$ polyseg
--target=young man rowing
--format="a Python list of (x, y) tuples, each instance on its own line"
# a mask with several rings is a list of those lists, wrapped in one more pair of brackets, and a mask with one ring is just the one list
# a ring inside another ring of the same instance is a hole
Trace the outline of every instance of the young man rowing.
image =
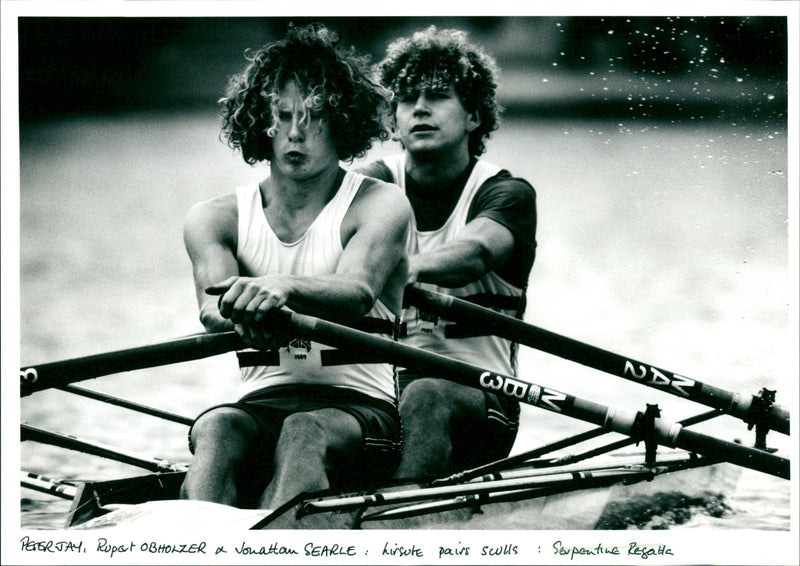
[(336, 35), (322, 26), (290, 29), (286, 39), (267, 45), (253, 54), (249, 67), (231, 83), (225, 105), (223, 132), (231, 146), (240, 150), (247, 163), (269, 162), (269, 175), (262, 181), (238, 188), (236, 192), (194, 206), (185, 223), (185, 243), (192, 263), (201, 321), (209, 332), (234, 328), (254, 351), (239, 352), (242, 397), (236, 402), (213, 407), (198, 417), (189, 433), (194, 457), (182, 489), (183, 497), (246, 507), (274, 508), (301, 492), (319, 490), (355, 477), (367, 482), (390, 476), (399, 461), (401, 440), (395, 371), (392, 365), (359, 360), (357, 353), (327, 349), (318, 344), (270, 332), (270, 313), (283, 307), (391, 336), (395, 335), (407, 276), (405, 245), (412, 212), (399, 187), (343, 170), (338, 163), (366, 153), (374, 139), (386, 139), (389, 92), (365, 78), (365, 60), (338, 48)]
[[(495, 97), (496, 64), (482, 49), (468, 42), (465, 32), (432, 28), (392, 42), (378, 68), (382, 84), (395, 93), (395, 134), (404, 147), (404, 153), (376, 162), (363, 170), (371, 176), (400, 185), (405, 190), (414, 210), (417, 252), (410, 257), (409, 283), (466, 299), (521, 318), (524, 311), (527, 282), (535, 255), (536, 206), (534, 190), (528, 183), (478, 158), (484, 151), (484, 141), (498, 126), (499, 112)], [(396, 477), (440, 476), (507, 456), (514, 442), (519, 421), (519, 404), (513, 400), (450, 382), (406, 371), (401, 374), (401, 413), (404, 429), (404, 453)], [(434, 315), (410, 309), (407, 343), (512, 376), (516, 373), (516, 344), (439, 320)]]

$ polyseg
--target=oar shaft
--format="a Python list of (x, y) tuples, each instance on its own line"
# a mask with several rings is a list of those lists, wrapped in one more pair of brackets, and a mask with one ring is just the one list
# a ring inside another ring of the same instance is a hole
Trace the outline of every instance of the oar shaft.
[[(588, 422), (630, 436), (635, 434), (636, 413), (616, 410), (592, 401), (582, 399), (512, 377), (499, 374), (449, 358), (321, 319), (287, 312), (289, 329), (293, 332), (329, 346), (344, 348), (358, 348), (377, 355), (388, 362), (426, 372), (466, 385), (516, 399), (521, 402)], [(733, 463), (784, 478), (789, 478), (789, 461), (776, 455), (695, 433), (682, 434), (682, 426), (655, 418), (654, 429), (659, 444), (691, 450), (704, 449), (697, 453), (704, 454), (713, 448), (713, 455), (726, 454), (725, 459)]]
[(540, 487), (569, 486), (574, 487), (587, 480), (606, 477), (613, 478), (612, 483), (617, 483), (622, 478), (652, 479), (655, 474), (652, 470), (634, 469), (625, 470), (614, 469), (585, 472), (569, 472), (553, 473), (545, 476), (533, 477), (529, 476), (507, 479), (489, 480), (464, 484), (412, 489), (394, 492), (386, 491), (377, 494), (337, 498), (327, 500), (307, 502), (300, 513), (304, 513), (312, 509), (319, 511), (326, 510), (345, 511), (372, 506), (423, 501), (461, 495), (476, 495)]
[(128, 409), (134, 411), (177, 423), (189, 426), (194, 422), (192, 419), (167, 411), (152, 407), (147, 406), (109, 395), (83, 388), (71, 385), (57, 387), (60, 390)]
[(241, 340), (235, 332), (200, 334), (144, 346), (49, 363), (22, 367), (20, 371), (22, 397), (38, 391), (111, 374), (195, 360), (222, 354), (243, 347)]
[(161, 459), (142, 456), (133, 453), (91, 442), (69, 435), (49, 431), (21, 423), (21, 440), (28, 440), (47, 444), (106, 458), (154, 472), (177, 471), (185, 470), (185, 466), (178, 464), (173, 464)]
[[(451, 482), (461, 482), (500, 470), (508, 469), (518, 464), (527, 462), (548, 453), (581, 443), (608, 433), (607, 429), (603, 427), (598, 427), (570, 437), (512, 456), (497, 460), (470, 470), (463, 471), (441, 480), (435, 480), (432, 484), (441, 484)], [(580, 461), (596, 455), (604, 454), (613, 450), (632, 444), (636, 441), (628, 437), (627, 439), (604, 445), (586, 452), (572, 455), (559, 459), (559, 463)], [(723, 414), (718, 409), (681, 420), (677, 423), (687, 427), (710, 419)]]
[[(751, 423), (754, 397), (724, 390), (654, 366), (542, 329), (518, 319), (454, 297), (410, 286), (406, 291), (406, 300), (411, 304), (456, 323), (475, 326), (486, 332), (619, 377), (718, 409)], [(773, 404), (768, 415), (769, 428), (788, 435), (790, 427), (788, 409)]]
[[(588, 489), (610, 487), (622, 483), (631, 484), (652, 479), (656, 476), (652, 470), (628, 470), (609, 474), (602, 473), (572, 474), (570, 479), (558, 479), (541, 483), (535, 486), (519, 489), (476, 493), (466, 490), (464, 494), (448, 499), (438, 499), (415, 504), (403, 502), (398, 506), (362, 515), (361, 522), (381, 520), (398, 519), (463, 508), (471, 508), (494, 503), (520, 501)], [(362, 505), (364, 509), (375, 505)], [(467, 484), (463, 486), (468, 488), (475, 484)]]
[(61, 498), (70, 500), (74, 498), (78, 488), (74, 485), (66, 483), (29, 472), (21, 472), (21, 485), (24, 487)]

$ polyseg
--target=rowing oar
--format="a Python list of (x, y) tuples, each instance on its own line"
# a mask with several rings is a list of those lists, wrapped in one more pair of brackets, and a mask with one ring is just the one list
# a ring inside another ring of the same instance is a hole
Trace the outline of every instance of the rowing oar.
[(529, 495), (541, 489), (566, 488), (558, 491), (563, 491), (595, 487), (607, 487), (618, 483), (622, 480), (631, 483), (652, 479), (658, 474), (653, 469), (635, 468), (622, 469), (617, 468), (606, 470), (594, 470), (586, 472), (570, 471), (549, 474), (545, 476), (527, 476), (505, 479), (491, 479), (472, 483), (447, 486), (427, 487), (397, 491), (383, 491), (377, 494), (346, 496), (324, 500), (308, 501), (303, 503), (297, 513), (298, 517), (313, 513), (350, 511), (362, 508), (395, 504), (406, 504), (455, 496), (460, 497), (475, 497), (474, 501), (484, 503), (491, 502), (483, 497), (493, 493), (511, 493), (524, 490)]
[[(495, 335), (631, 381), (717, 409), (745, 421), (750, 425), (757, 424), (758, 414), (763, 402), (759, 397), (731, 392), (601, 349), (534, 326), (512, 317), (455, 297), (415, 287), (407, 287), (404, 298), (409, 303), (455, 323), (480, 329), (482, 333)], [(786, 435), (790, 433), (789, 411), (777, 404), (765, 408), (768, 427)]]
[(140, 455), (133, 452), (110, 447), (97, 442), (90, 442), (68, 434), (63, 434), (34, 427), (23, 423), (21, 427), (21, 440), (39, 442), (109, 459), (155, 472), (173, 472), (186, 470), (186, 465), (171, 463), (163, 459)]
[(104, 353), (66, 360), (22, 367), (20, 371), (21, 387), (21, 396), (29, 395), (37, 391), (55, 387), (60, 387), (76, 382), (111, 374), (196, 360), (221, 354), (245, 347), (240, 338), (235, 332), (231, 332), (198, 334), (144, 346)]
[[(454, 483), (459, 483), (499, 471), (506, 470), (518, 465), (526, 464), (546, 454), (590, 440), (608, 433), (608, 430), (601, 426), (584, 432), (534, 449), (485, 464), (472, 469), (465, 470), (444, 478), (433, 480), (430, 485), (444, 485)], [(570, 463), (613, 451), (633, 444), (637, 440), (630, 438), (602, 446), (588, 452), (550, 461), (554, 464)], [(713, 410), (678, 421), (678, 424), (684, 427), (706, 421), (721, 415), (721, 411)]]
[[(490, 371), (400, 343), (309, 316), (284, 311), (284, 324), (293, 332), (334, 347), (366, 349), (387, 362), (423, 371), (467, 385), (515, 398), (522, 402), (604, 427), (608, 430), (636, 437), (636, 414), (617, 410), (542, 387), (513, 377), (495, 374)], [(215, 334), (203, 334), (157, 344), (69, 360), (21, 368), (21, 394), (26, 395), (40, 390), (114, 373), (199, 359), (242, 348), (241, 340), (234, 331)], [(790, 463), (785, 458), (683, 429), (678, 425), (656, 418), (653, 423), (659, 444), (680, 448), (788, 479)]]
[(177, 423), (189, 426), (193, 424), (194, 420), (171, 412), (133, 402), (95, 391), (71, 385), (58, 386), (58, 389), (67, 392), (127, 409)]
[[(283, 311), (285, 320), (278, 323), (291, 333), (337, 348), (359, 349), (387, 362), (425, 372), (463, 384), (513, 398), (530, 405), (585, 421), (628, 436), (639, 437), (640, 421), (636, 412), (618, 410), (524, 381), (520, 378), (494, 373), (488, 370), (397, 342), (314, 317)], [(678, 424), (655, 418), (651, 424), (651, 437), (660, 444), (679, 448), (787, 479), (790, 474), (789, 460), (764, 451), (725, 441), (686, 429)]]
[(24, 487), (61, 498), (70, 500), (74, 499), (77, 492), (77, 486), (73, 484), (59, 480), (49, 478), (30, 472), (21, 471), (21, 485)]

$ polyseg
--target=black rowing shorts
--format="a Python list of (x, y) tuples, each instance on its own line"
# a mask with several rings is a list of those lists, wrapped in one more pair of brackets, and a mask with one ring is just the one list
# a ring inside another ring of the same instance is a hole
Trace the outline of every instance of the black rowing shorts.
[[(502, 396), (483, 390), (485, 402), (485, 420), (463, 423), (451, 431), (452, 455), (454, 469), (461, 471), (470, 469), (507, 457), (512, 449), (519, 428), (520, 406), (518, 401), (506, 396)], [(401, 394), (410, 383), (421, 376), (408, 370), (401, 370), (398, 375)]]
[[(330, 470), (331, 484), (338, 486), (363, 486), (365, 481), (387, 479), (392, 475), (399, 464), (402, 446), (402, 436), (399, 412), (395, 405), (350, 389), (320, 385), (283, 385), (249, 393), (237, 402), (218, 405), (210, 408), (199, 415), (198, 419), (205, 413), (220, 407), (233, 407), (248, 413), (259, 425), (262, 434), (267, 435), (269, 431), (277, 431), (285, 418), (294, 413), (307, 412), (325, 408), (337, 408), (354, 416), (360, 425), (363, 437), (363, 444), (358, 458), (351, 462), (337, 462), (336, 470)], [(263, 439), (274, 445), (277, 441), (277, 437)], [(190, 439), (190, 451), (194, 452)]]

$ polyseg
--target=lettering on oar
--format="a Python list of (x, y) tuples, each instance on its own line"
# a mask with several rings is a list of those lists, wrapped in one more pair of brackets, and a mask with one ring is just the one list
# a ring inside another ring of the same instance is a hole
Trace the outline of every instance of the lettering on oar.
[(479, 376), (479, 382), (481, 386), (486, 389), (498, 391), (510, 397), (513, 397), (529, 404), (543, 406), (551, 411), (562, 412), (562, 404), (567, 400), (567, 395), (559, 392), (545, 389), (536, 385), (517, 380), (512, 378), (494, 374), (490, 372), (486, 371)]
[[(479, 376), (479, 383), (484, 388), (503, 392), (505, 395), (523, 400), (530, 398), (529, 391), (531, 384), (498, 375), (494, 375), (490, 372), (486, 371)], [(538, 391), (535, 397), (538, 398)]]
[(567, 400), (567, 395), (559, 392), (543, 389), (542, 388), (541, 399), (541, 404), (545, 405), (553, 411), (558, 412), (562, 412), (561, 402), (562, 403)]
[(36, 368), (28, 368), (20, 371), (21, 383), (30, 384), (35, 384), (38, 380), (38, 373)]
[(672, 374), (671, 378), (656, 368), (639, 364), (638, 370), (630, 360), (626, 360), (623, 375), (629, 375), (638, 380), (650, 384), (655, 387), (662, 389), (672, 388), (680, 395), (687, 398), (691, 395), (683, 388), (691, 388), (695, 386), (695, 381), (687, 377), (676, 374)]

